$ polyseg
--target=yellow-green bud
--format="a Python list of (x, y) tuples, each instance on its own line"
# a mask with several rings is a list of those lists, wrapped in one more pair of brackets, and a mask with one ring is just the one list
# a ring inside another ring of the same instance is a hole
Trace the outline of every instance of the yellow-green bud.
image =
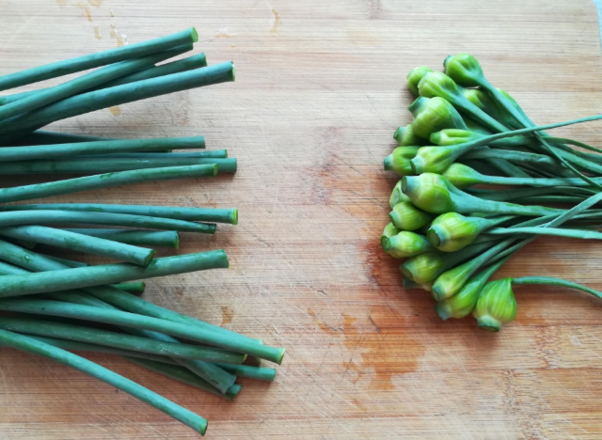
[(384, 170), (391, 170), (402, 176), (414, 174), (410, 162), (416, 155), (419, 149), (418, 147), (408, 146), (402, 146), (394, 149), (394, 151), (388, 156), (384, 158)]
[(407, 195), (415, 206), (427, 212), (438, 214), (454, 211), (454, 204), (445, 178), (437, 174), (429, 173), (424, 173), (418, 176), (407, 176), (402, 179), (402, 192)]
[(381, 236), (381, 244), (384, 238), (389, 238), (397, 235), (397, 234), (402, 231), (398, 228), (392, 223), (388, 223), (385, 227)]
[(400, 266), (400, 270), (405, 277), (410, 279), (419, 284), (430, 284), (436, 277), (445, 264), (445, 254), (438, 252), (427, 252), (408, 259), (405, 263)]
[(425, 140), (415, 135), (414, 135), (411, 124), (406, 125), (408, 126), (403, 127), (399, 127), (395, 132), (393, 136), (396, 141), (397, 141), (399, 146), (410, 146), (421, 145), (425, 144)]
[(401, 202), (408, 201), (410, 201), (409, 197), (406, 196), (402, 191), (402, 180), (399, 180), (392, 191), (390, 197), (389, 202), (391, 209), (396, 205)]
[(440, 72), (433, 72), (426, 74), (418, 84), (419, 95), (428, 98), (440, 97), (449, 101), (453, 99), (454, 96), (462, 96), (456, 83), (448, 76), (444, 73)]
[(433, 70), (426, 66), (421, 66), (413, 69), (408, 73), (407, 77), (407, 84), (408, 88), (413, 94), (418, 95), (419, 93), (418, 88), (418, 84), (424, 76)]
[(426, 172), (433, 173), (441, 173), (447, 169), (454, 161), (453, 153), (458, 150), (453, 146), (446, 147), (438, 146), (431, 147), (426, 146), (419, 149), (415, 157), (410, 160), (410, 164), (412, 172), (411, 174), (421, 174)]
[(478, 61), (471, 55), (466, 53), (462, 53), (445, 60), (445, 73), (458, 84), (464, 87), (476, 87), (481, 85), (484, 80), (484, 77), (482, 69)]
[(511, 286), (512, 278), (507, 278), (487, 283), (483, 288), (473, 311), (473, 315), (477, 320), (478, 327), (484, 330), (495, 332), (499, 331), (503, 325), (509, 323), (515, 319), (517, 312), (517, 303)]
[(490, 115), (495, 117), (496, 113), (494, 104), (493, 103), (487, 94), (480, 89), (476, 88), (466, 88), (462, 87), (460, 91), (465, 98), (474, 105), (483, 111)]
[(467, 129), (465, 122), (460, 115), (448, 101), (442, 98), (437, 97), (433, 98), (419, 98), (408, 108), (413, 115), (414, 119), (411, 124), (414, 134), (420, 138), (429, 139), (431, 133), (447, 128)]
[(435, 300), (439, 301), (456, 295), (463, 287), (474, 273), (476, 269), (472, 261), (469, 261), (445, 272), (438, 276), (433, 285), (432, 294)]
[(430, 292), (432, 285), (431, 283), (423, 284), (419, 284), (407, 278), (403, 277), (403, 285), (404, 289), (421, 289)]
[(438, 301), (435, 307), (435, 309), (441, 319), (444, 320), (451, 318), (461, 319), (467, 316), (473, 311), (479, 297), (481, 291), (488, 278), (480, 277), (477, 275), (469, 280), (458, 293), (450, 297)]
[(424, 236), (408, 231), (401, 231), (395, 236), (383, 239), (381, 237), (381, 244), (386, 253), (396, 258), (406, 258), (415, 256), (425, 252), (434, 250), (431, 244)]
[(401, 202), (394, 206), (389, 215), (391, 221), (398, 229), (409, 231), (413, 231), (425, 225), (430, 223), (433, 218), (432, 215), (417, 208), (413, 205), (411, 201), (407, 201), (405, 202)]
[(437, 217), (432, 223), (430, 228), (426, 234), (431, 244), (438, 249), (445, 252), (453, 252), (461, 249), (472, 243), (485, 226), (485, 222), (481, 219), (472, 217), (466, 217), (461, 214), (454, 212), (448, 212)]
[(440, 131), (432, 133), (430, 136), (430, 141), (434, 144), (440, 146), (451, 146), (477, 140), (483, 137), (469, 130), (455, 129), (445, 129)]
[(447, 168), (442, 174), (442, 176), (458, 189), (465, 189), (480, 183), (482, 178), (482, 175), (472, 168), (468, 166), (458, 163), (454, 163)]

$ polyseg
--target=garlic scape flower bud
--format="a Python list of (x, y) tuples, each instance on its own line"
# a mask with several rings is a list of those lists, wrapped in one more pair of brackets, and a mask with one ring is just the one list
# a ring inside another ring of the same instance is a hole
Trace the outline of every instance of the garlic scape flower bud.
[(426, 146), (420, 148), (414, 158), (409, 161), (412, 171), (412, 173), (405, 175), (415, 175), (427, 172), (432, 173), (443, 173), (448, 167), (454, 163), (458, 155), (459, 149), (455, 144), (451, 146)]
[(446, 263), (446, 254), (439, 252), (427, 252), (411, 258), (401, 265), (400, 268), (401, 273), (407, 278), (419, 284), (424, 284), (431, 283), (444, 268)]
[(399, 180), (392, 191), (390, 196), (389, 203), (389, 204), (392, 210), (398, 203), (406, 201), (410, 201), (409, 197), (405, 195), (402, 191), (402, 180)]
[(420, 66), (411, 70), (406, 77), (408, 89), (414, 94), (417, 95), (419, 94), (418, 88), (418, 84), (425, 75), (434, 71), (426, 66)]
[(485, 137), (475, 132), (469, 130), (453, 129), (445, 129), (440, 131), (432, 133), (430, 137), (430, 142), (436, 145), (441, 146), (451, 146), (477, 140)]
[(409, 231), (400, 231), (397, 235), (383, 239), (381, 238), (381, 244), (385, 252), (396, 258), (404, 258), (413, 257), (428, 251), (433, 251), (434, 249), (426, 237)]
[(481, 291), (484, 286), (493, 273), (499, 266), (495, 265), (475, 275), (466, 283), (458, 293), (450, 297), (438, 301), (435, 307), (436, 312), (443, 321), (451, 318), (461, 319), (471, 314), (475, 307)]
[(425, 75), (418, 85), (420, 96), (429, 98), (440, 97), (450, 102), (459, 111), (485, 126), (498, 132), (503, 132), (508, 131), (508, 128), (467, 99), (461, 91), (455, 81), (443, 72), (433, 72)]
[(472, 168), (466, 165), (458, 163), (454, 163), (447, 168), (442, 174), (448, 181), (450, 183), (459, 189), (465, 189), (483, 182), (483, 175)]
[(414, 231), (430, 223), (434, 217), (432, 214), (423, 211), (415, 207), (411, 201), (403, 201), (394, 206), (389, 215), (390, 220), (395, 226), (401, 230), (410, 231)]
[(420, 97), (407, 109), (413, 114), (414, 118), (411, 124), (414, 135), (425, 139), (429, 139), (431, 133), (447, 128), (467, 129), (465, 122), (460, 115), (450, 103), (444, 99), (436, 97), (431, 99)]
[(461, 53), (454, 56), (449, 56), (444, 60), (445, 73), (459, 85), (466, 87), (475, 87), (482, 86), (484, 81), (484, 74), (479, 62), (471, 55), (467, 53)]
[(411, 123), (403, 127), (399, 127), (394, 133), (393, 138), (397, 141), (399, 146), (418, 146), (426, 144), (426, 140), (415, 135), (412, 128)]
[(384, 169), (388, 171), (393, 171), (402, 176), (409, 175), (413, 175), (412, 167), (409, 161), (414, 158), (420, 148), (413, 146), (402, 146), (396, 148), (390, 155), (385, 157), (384, 162)]
[(418, 176), (407, 176), (402, 179), (402, 190), (410, 199), (415, 206), (428, 212), (440, 214), (442, 213), (454, 211), (454, 204), (450, 195), (446, 180), (440, 175), (431, 173), (424, 173)]
[(499, 331), (504, 324), (508, 324), (515, 319), (517, 312), (517, 303), (512, 288), (512, 278), (506, 278), (504, 279), (487, 283), (483, 288), (473, 311), (473, 315), (477, 320), (478, 327), (484, 330), (495, 332)]
[(427, 233), (428, 241), (436, 248), (445, 252), (453, 252), (461, 249), (472, 243), (480, 233), (514, 217), (511, 216), (497, 217), (492, 218), (472, 217), (468, 217), (455, 212), (450, 212), (439, 215), (433, 222)]

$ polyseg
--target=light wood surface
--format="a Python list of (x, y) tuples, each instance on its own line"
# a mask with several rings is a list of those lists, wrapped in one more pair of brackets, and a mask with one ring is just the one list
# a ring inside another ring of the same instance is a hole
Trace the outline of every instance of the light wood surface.
[[(467, 50), (479, 58), (490, 81), (513, 94), (537, 123), (548, 123), (602, 112), (602, 69), (596, 10), (589, 0), (333, 1), (238, 0), (234, 1), (2, 0), (0, 7), (0, 74), (76, 55), (163, 35), (195, 25), (210, 64), (233, 59), (237, 67), (237, 82), (148, 100), (63, 121), (53, 127), (65, 132), (130, 137), (205, 134), (209, 148), (225, 148), (240, 161), (236, 176), (197, 181), (163, 182), (86, 193), (52, 200), (240, 207), (240, 225), (221, 228), (214, 237), (184, 235), (182, 252), (224, 247), (232, 262), (232, 269), (151, 280), (146, 297), (163, 305), (289, 349), (273, 385), (245, 381), (237, 401), (229, 403), (102, 354), (91, 358), (205, 416), (210, 422), (207, 437), (217, 439), (600, 439), (602, 434), (602, 304), (577, 293), (532, 287), (517, 289), (518, 319), (497, 335), (477, 330), (473, 319), (442, 323), (433, 312), (433, 299), (421, 291), (403, 291), (396, 262), (380, 252), (378, 238), (386, 221), (388, 193), (396, 180), (382, 171), (382, 158), (392, 150), (394, 129), (410, 120), (406, 108), (412, 100), (403, 83), (410, 68), (426, 64), (438, 69), (446, 55)], [(14, 440), (195, 439), (194, 432), (132, 398), (82, 374), (14, 350), (0, 349), (0, 438)], [(599, 243), (550, 239), (537, 241), (505, 267), (503, 275), (552, 274), (602, 289), (602, 249)], [(557, 131), (602, 146), (600, 123)], [(22, 176), (3, 180), (6, 186), (33, 180)]]

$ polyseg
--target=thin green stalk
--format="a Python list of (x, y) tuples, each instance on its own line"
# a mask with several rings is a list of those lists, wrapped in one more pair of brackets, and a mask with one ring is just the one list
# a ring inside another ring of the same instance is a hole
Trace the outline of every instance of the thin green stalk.
[(0, 77), (0, 91), (45, 80), (117, 62), (144, 56), (198, 41), (198, 35), (194, 27), (174, 34), (122, 47), (99, 52), (48, 64), (5, 75)]
[(33, 335), (78, 341), (149, 353), (157, 355), (190, 359), (197, 359), (210, 362), (241, 363), (245, 357), (244, 355), (211, 347), (204, 347), (196, 345), (151, 340), (145, 337), (130, 335), (96, 328), (37, 319), (8, 317), (0, 317), (0, 328), (6, 330)]
[(121, 390), (156, 408), (180, 421), (201, 434), (205, 434), (207, 427), (207, 420), (181, 407), (144, 387), (86, 359), (32, 338), (0, 329), (0, 344), (47, 358), (85, 373)]
[(166, 218), (127, 214), (103, 212), (91, 212), (56, 210), (23, 210), (19, 211), (12, 211), (0, 212), (0, 227), (20, 225), (68, 223), (110, 225), (132, 227), (149, 228), (213, 234), (216, 228), (214, 224), (204, 224)]
[[(153, 259), (147, 267), (142, 267), (124, 263), (92, 266), (37, 273), (25, 275), (13, 275), (3, 276), (0, 288), (0, 297), (17, 296), (81, 288), (121, 282), (176, 274), (208, 269), (225, 268), (229, 267), (227, 258), (223, 250), (213, 251)], [(1, 259), (7, 259), (3, 255)]]
[(137, 357), (158, 362), (169, 362), (176, 366), (176, 362), (165, 356), (123, 349), (97, 344), (83, 342), (71, 340), (40, 336), (30, 336), (31, 338), (68, 351), (77, 351), (98, 353), (111, 354), (122, 356), (126, 356)]
[(143, 294), (146, 286), (144, 282), (128, 282), (124, 283), (120, 283), (112, 286), (130, 294), (139, 295)]
[[(236, 377), (223, 369), (213, 364), (197, 360), (180, 359), (174, 356), (173, 360), (177, 363), (180, 364), (216, 388), (221, 392), (226, 392), (234, 384)], [(93, 296), (75, 291), (68, 291), (66, 292), (54, 293), (50, 295), (51, 298), (68, 303), (87, 306), (94, 307), (111, 311), (120, 311), (119, 309)], [(165, 334), (159, 333), (153, 331), (143, 330), (126, 326), (120, 328), (127, 333), (151, 339), (156, 341), (172, 343), (179, 343), (179, 341), (172, 337)]]
[(531, 277), (526, 277), (514, 278), (512, 281), (513, 284), (518, 285), (550, 285), (555, 286), (566, 287), (582, 291), (590, 294), (598, 298), (602, 298), (602, 292), (597, 291), (588, 287), (572, 282), (563, 279), (548, 277), (533, 276)]
[(88, 236), (102, 238), (108, 240), (140, 246), (163, 246), (175, 248), (179, 248), (179, 235), (177, 231), (153, 231), (139, 230), (117, 229), (103, 229), (81, 228), (64, 228), (64, 230), (69, 231)]
[(41, 145), (73, 143), (84, 142), (107, 141), (111, 141), (122, 140), (115, 138), (103, 137), (62, 133), (42, 130), (38, 130), (18, 140), (19, 144), (28, 145)]
[(21, 226), (0, 228), (0, 236), (15, 238), (22, 240), (28, 240), (49, 245), (107, 257), (144, 266), (148, 265), (153, 258), (155, 254), (154, 250), (117, 242), (102, 238), (98, 238), (60, 229), (31, 225), (33, 226)]
[(240, 391), (241, 386), (236, 384), (232, 385), (225, 393), (221, 392), (206, 381), (195, 375), (185, 368), (160, 362), (144, 359), (138, 357), (122, 356), (121, 357), (135, 364), (155, 372), (211, 393), (218, 396), (227, 398), (229, 400), (233, 400)]
[(516, 234), (520, 233), (536, 235), (546, 235), (562, 237), (585, 239), (595, 239), (597, 240), (602, 239), (602, 233), (595, 231), (585, 230), (550, 228), (534, 227), (524, 227), (504, 228), (500, 227), (498, 228), (493, 228), (486, 231), (487, 234), (498, 235)]
[(95, 157), (91, 155), (111, 153), (129, 153), (139, 151), (143, 152), (156, 151), (163, 151), (169, 149), (188, 149), (205, 148), (205, 139), (201, 136), (195, 137), (165, 138), (134, 139), (85, 141), (47, 145), (41, 145), (10, 147), (8, 146), (0, 148), (0, 162), (29, 161), (38, 159), (45, 160), (56, 158), (86, 155), (79, 160), (85, 160)]
[[(112, 286), (105, 285), (84, 288), (83, 290), (97, 299), (123, 310), (138, 314), (186, 324), (225, 335), (230, 338), (244, 340), (251, 343), (261, 344), (261, 341), (237, 333), (173, 311), (156, 305), (152, 303), (124, 292)], [(50, 271), (56, 271), (72, 267), (87, 267), (85, 264), (43, 255), (23, 249), (11, 244), (0, 241), (0, 258), (18, 266), (35, 272)], [(14, 269), (10, 272), (11, 267), (7, 267), (8, 273), (15, 273)], [(0, 260), (0, 269), (3, 264)]]
[(559, 162), (547, 156), (540, 154), (506, 150), (484, 149), (478, 149), (468, 152), (463, 156), (467, 159), (482, 159), (493, 158), (504, 159), (521, 163), (529, 163), (537, 165), (545, 165), (558, 166)]
[(586, 198), (598, 192), (585, 187), (540, 187), (522, 188), (519, 192), (515, 189), (507, 190), (491, 190), (476, 188), (469, 188), (465, 191), (470, 194), (483, 199), (499, 201), (508, 201), (529, 197), (550, 196), (548, 195), (561, 196), (571, 196), (580, 197), (582, 196)]
[(127, 205), (92, 203), (53, 203), (49, 204), (38, 204), (16, 205), (4, 206), (0, 207), (0, 211), (33, 210), (61, 210), (95, 212), (116, 213), (167, 218), (195, 222), (209, 222), (224, 223), (236, 225), (238, 220), (238, 212), (237, 208), (231, 209), (205, 208), (189, 207), (139, 205)]
[(171, 180), (184, 178), (203, 177), (214, 177), (217, 173), (217, 165), (195, 165), (191, 166), (169, 167), (136, 170), (96, 175), (45, 183), (26, 185), (17, 187), (0, 189), (0, 203), (4, 203), (71, 193), (87, 190), (105, 188), (149, 181)]
[(76, 156), (76, 158), (105, 159), (113, 158), (122, 159), (126, 158), (131, 159), (153, 159), (172, 158), (176, 159), (189, 158), (197, 159), (206, 158), (224, 159), (228, 158), (227, 150), (209, 150), (211, 151), (179, 152), (160, 152), (152, 153), (154, 152), (144, 153), (115, 153), (80, 156)]
[(243, 378), (247, 378), (264, 381), (273, 382), (275, 378), (276, 374), (276, 369), (272, 368), (261, 367), (257, 367), (245, 365), (238, 365), (217, 363), (216, 365), (237, 376)]
[(206, 86), (234, 80), (234, 65), (230, 62), (225, 62), (217, 65), (145, 80), (76, 95), (20, 116), (5, 120), (0, 123), (0, 132), (5, 143), (22, 136), (55, 121), (79, 115), (109, 107), (198, 87)]
[(168, 157), (139, 159), (129, 158), (89, 158), (84, 157), (66, 159), (19, 161), (4, 163), (0, 163), (0, 174), (7, 175), (20, 174), (95, 174), (117, 172), (131, 170), (198, 165), (217, 165), (220, 172), (236, 172), (237, 162), (236, 158), (218, 159), (210, 158)]
[(156, 63), (183, 53), (193, 49), (193, 44), (188, 44), (157, 53), (109, 65), (76, 78), (57, 86), (35, 91), (34, 93), (10, 98), (4, 99), (0, 108), (0, 121), (6, 120), (24, 113), (29, 112), (96, 87), (107, 82), (144, 69)]
[[(29, 299), (5, 299), (0, 302), (0, 310), (18, 312), (31, 313), (80, 319), (159, 332), (186, 339), (251, 355), (280, 364), (284, 353), (284, 348), (275, 348), (251, 342), (204, 330), (197, 327), (131, 313), (75, 304), (61, 303), (52, 301)], [(28, 277), (51, 274), (53, 272), (44, 272), (28, 275)], [(79, 269), (69, 269), (57, 272), (73, 271)], [(5, 279), (9, 277), (20, 277), (17, 275), (7, 275)]]
[(200, 53), (183, 59), (170, 62), (159, 66), (151, 67), (142, 71), (131, 74), (109, 82), (102, 85), (101, 88), (113, 87), (116, 86), (153, 78), (200, 68), (207, 66), (206, 58), (204, 53)]

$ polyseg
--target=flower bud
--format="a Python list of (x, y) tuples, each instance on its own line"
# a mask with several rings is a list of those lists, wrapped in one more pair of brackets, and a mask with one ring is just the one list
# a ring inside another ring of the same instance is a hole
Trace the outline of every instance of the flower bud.
[(425, 252), (434, 250), (431, 244), (424, 236), (408, 231), (401, 231), (395, 236), (381, 240), (381, 244), (385, 252), (396, 258), (404, 258), (416, 256)]
[(471, 260), (445, 272), (438, 276), (433, 285), (432, 292), (433, 297), (437, 301), (452, 297), (460, 291), (474, 273), (476, 269), (472, 260)]
[(420, 138), (414, 134), (410, 123), (406, 127), (399, 127), (395, 132), (393, 138), (397, 141), (399, 146), (410, 146), (421, 145), (425, 144), (425, 139)]
[(417, 208), (413, 205), (411, 201), (407, 201), (405, 202), (401, 202), (394, 206), (393, 210), (390, 212), (389, 217), (392, 223), (399, 229), (409, 231), (413, 231), (425, 225), (430, 223), (433, 218), (432, 215)]
[(389, 201), (389, 203), (392, 210), (396, 204), (405, 201), (410, 201), (409, 197), (406, 196), (402, 191), (402, 180), (399, 180), (392, 191)]
[(446, 147), (437, 146), (433, 147), (426, 146), (420, 148), (417, 153), (416, 156), (409, 161), (412, 170), (411, 174), (418, 175), (426, 172), (431, 173), (441, 173), (444, 171), (453, 163), (454, 159), (453, 153), (457, 150), (454, 146)]
[(442, 174), (442, 176), (458, 189), (465, 189), (480, 183), (482, 175), (472, 168), (463, 164), (457, 163), (452, 163)]
[(448, 212), (437, 217), (432, 223), (427, 235), (429, 242), (438, 249), (445, 252), (454, 252), (470, 245), (488, 223), (482, 219), (473, 217), (466, 217), (461, 214), (454, 212)]
[(487, 280), (487, 277), (480, 277), (478, 275), (471, 278), (462, 288), (458, 293), (450, 297), (438, 301), (435, 307), (435, 309), (441, 319), (444, 320), (451, 318), (461, 319), (469, 315), (473, 310), (477, 302), (480, 293)]
[(445, 129), (440, 131), (432, 133), (429, 138), (432, 143), (439, 146), (449, 146), (456, 145), (477, 140), (483, 137), (469, 130), (455, 129)]
[(432, 283), (423, 284), (419, 284), (407, 278), (403, 277), (403, 285), (404, 289), (421, 289), (430, 292), (432, 285)]
[(433, 98), (419, 98), (408, 108), (415, 117), (411, 124), (414, 135), (428, 140), (431, 133), (447, 128), (467, 129), (464, 121), (460, 115), (448, 101), (442, 98), (437, 97)]
[(453, 100), (455, 96), (462, 96), (456, 83), (448, 76), (444, 73), (440, 72), (432, 72), (425, 75), (418, 84), (419, 95), (428, 98), (440, 97), (449, 101)]
[(473, 56), (466, 53), (461, 53), (445, 60), (445, 73), (459, 85), (466, 87), (476, 87), (481, 85), (484, 79), (483, 71), (478, 61)]
[(509, 323), (515, 319), (517, 311), (517, 304), (511, 286), (512, 278), (505, 278), (503, 279), (487, 283), (483, 288), (473, 311), (473, 315), (477, 320), (478, 327), (484, 330), (495, 332), (499, 331), (503, 325)]
[(493, 103), (487, 94), (480, 89), (476, 88), (464, 88), (464, 87), (460, 89), (461, 94), (470, 102), (477, 107), (491, 116), (495, 117), (497, 114), (495, 107)]
[(418, 95), (419, 93), (418, 88), (418, 84), (424, 76), (433, 70), (426, 66), (421, 66), (413, 69), (408, 73), (407, 77), (407, 84), (408, 88), (413, 94)]
[(418, 147), (406, 146), (402, 146), (394, 149), (392, 153), (384, 159), (384, 170), (391, 170), (402, 176), (414, 174), (410, 162), (416, 155), (419, 149)]
[(438, 252), (427, 252), (408, 259), (404, 264), (400, 265), (400, 270), (405, 277), (410, 279), (419, 284), (427, 284), (432, 282), (436, 277), (445, 264), (445, 254)]
[(415, 206), (427, 212), (438, 214), (454, 211), (454, 204), (448, 187), (445, 179), (438, 174), (428, 173), (424, 173), (418, 176), (405, 176), (402, 180), (402, 192), (407, 195)]
[(381, 236), (381, 245), (384, 238), (389, 238), (397, 235), (397, 234), (402, 231), (396, 227), (393, 223), (388, 223), (385, 227)]

